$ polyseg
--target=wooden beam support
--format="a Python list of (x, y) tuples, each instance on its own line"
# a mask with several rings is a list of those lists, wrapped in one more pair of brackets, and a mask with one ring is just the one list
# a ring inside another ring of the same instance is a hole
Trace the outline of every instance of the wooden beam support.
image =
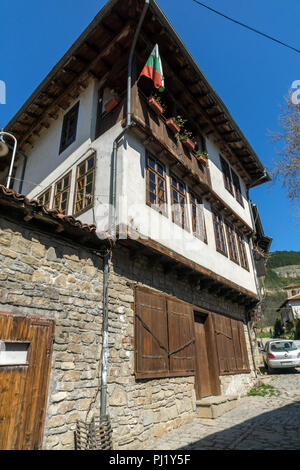
[[(93, 68), (101, 58), (106, 56), (110, 54), (116, 43), (128, 36), (131, 31), (131, 25), (127, 24), (124, 28), (112, 41), (89, 65), (84, 71), (79, 74), (75, 74), (75, 77), (62, 94), (55, 98), (51, 104), (45, 108), (46, 112), (50, 113), (54, 105), (61, 106), (61, 100), (71, 92), (74, 86), (74, 84), (79, 83), (82, 85), (85, 80), (88, 80), (88, 73), (89, 69)], [(20, 147), (35, 129), (39, 125), (35, 122), (24, 136), (19, 143)]]

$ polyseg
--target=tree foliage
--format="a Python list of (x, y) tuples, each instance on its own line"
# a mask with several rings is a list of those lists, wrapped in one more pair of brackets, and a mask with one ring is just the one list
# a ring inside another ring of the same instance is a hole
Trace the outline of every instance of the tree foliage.
[(300, 251), (274, 251), (269, 254), (267, 261), (267, 267), (270, 268), (274, 268), (283, 266), (296, 265), (300, 265)]
[(273, 181), (279, 180), (284, 188), (289, 199), (295, 203), (300, 202), (300, 104), (294, 104), (292, 101), (291, 96), (286, 98), (286, 101), (285, 105), (281, 107), (281, 113), (279, 119), (279, 123), (280, 131), (272, 134), (274, 142), (280, 142), (282, 146), (280, 151), (277, 152), (278, 157), (273, 166), (272, 173)]

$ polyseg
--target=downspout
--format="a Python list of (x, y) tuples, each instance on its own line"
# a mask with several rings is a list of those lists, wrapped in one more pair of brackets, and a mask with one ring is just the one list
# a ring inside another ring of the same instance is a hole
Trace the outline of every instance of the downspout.
[(135, 34), (131, 48), (129, 56), (128, 66), (127, 85), (127, 92), (126, 123), (125, 127), (121, 133), (116, 137), (113, 143), (113, 150), (111, 170), (112, 174), (111, 185), (112, 183), (111, 191), (109, 213), (109, 225), (111, 228), (111, 234), (113, 238), (116, 238), (116, 190), (117, 168), (117, 157), (118, 145), (120, 140), (132, 126), (131, 113), (131, 98), (132, 76), (132, 68), (133, 58), (137, 41), (140, 31), (143, 22), (151, 0), (145, 0), (144, 6)]
[(24, 179), (27, 163), (27, 156), (25, 154), (21, 154), (23, 155), (23, 160), (22, 171), (19, 185), (19, 189), (18, 191), (21, 195), (23, 190), (23, 185)]
[[(131, 116), (131, 105), (132, 67), (133, 57), (139, 33), (147, 11), (149, 6), (150, 0), (145, 0), (145, 2), (135, 34), (130, 52), (128, 66), (127, 89), (127, 110), (126, 125), (122, 132), (116, 137), (113, 143), (113, 149), (111, 169), (112, 176), (111, 181), (112, 185), (110, 195), (109, 218), (109, 225), (111, 228), (111, 234), (114, 239), (116, 238), (116, 190), (117, 168), (117, 154), (119, 141), (126, 133), (132, 125)], [(100, 417), (102, 421), (106, 418), (107, 412), (107, 374), (108, 352), (108, 296), (107, 292), (109, 269), (109, 252), (104, 255), (103, 262), (103, 333), (102, 362), (101, 402)]]
[[(257, 276), (254, 257), (253, 254), (253, 243), (252, 238), (256, 233), (255, 223), (252, 209), (252, 205), (249, 196), (249, 189), (255, 185), (259, 181), (265, 177), (265, 175), (261, 178), (260, 178), (247, 188), (247, 195), (249, 210), (251, 218), (253, 228), (253, 232), (252, 236), (249, 241), (250, 249), (250, 254), (252, 262), (255, 283), (257, 291), (259, 296), (259, 300), (255, 307), (257, 308), (262, 302), (262, 298)], [(253, 342), (251, 337), (250, 320), (250, 312), (251, 311), (247, 312), (247, 317), (246, 321), (247, 321), (248, 336), (249, 336), (252, 358), (254, 366), (255, 377), (257, 377), (255, 358)]]
[(103, 422), (106, 418), (107, 410), (106, 412), (107, 392), (107, 369), (108, 347), (108, 302), (107, 289), (108, 285), (109, 263), (109, 256), (110, 252), (106, 252), (103, 257), (103, 324), (102, 328), (103, 336), (102, 353), (101, 384), (101, 392), (100, 415), (100, 421)]

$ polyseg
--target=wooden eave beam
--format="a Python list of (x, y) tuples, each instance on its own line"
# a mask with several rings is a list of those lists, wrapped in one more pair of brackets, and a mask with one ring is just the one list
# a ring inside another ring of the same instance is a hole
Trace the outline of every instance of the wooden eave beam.
[[(95, 58), (89, 65), (86, 70), (85, 70), (78, 75), (76, 74), (76, 78), (70, 83), (62, 94), (55, 98), (53, 102), (48, 106), (46, 107), (44, 112), (49, 113), (52, 109), (54, 105), (60, 106), (60, 102), (71, 92), (75, 84), (78, 83), (80, 84), (89, 79), (88, 73), (89, 69), (93, 68), (101, 58), (109, 54), (114, 47), (116, 43), (125, 38), (131, 31), (131, 24), (128, 23), (109, 45), (102, 51), (100, 55)], [(31, 127), (21, 140), (19, 143), (20, 148), (22, 145), (39, 124), (40, 123), (34, 123)]]

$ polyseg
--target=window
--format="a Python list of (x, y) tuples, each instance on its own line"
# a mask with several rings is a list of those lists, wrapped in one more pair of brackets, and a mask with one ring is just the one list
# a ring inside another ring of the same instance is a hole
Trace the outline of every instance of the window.
[(240, 183), (238, 175), (232, 170), (231, 169), (233, 185), (235, 190), (235, 196), (238, 202), (244, 207), (243, 199), (241, 191)]
[(53, 207), (61, 212), (66, 215), (68, 210), (69, 195), (70, 191), (71, 176), (71, 172), (69, 172), (69, 173), (56, 183), (54, 193), (54, 202)]
[(192, 231), (194, 235), (195, 236), (199, 238), (206, 243), (207, 242), (205, 222), (203, 208), (202, 199), (197, 196), (191, 192), (189, 193), (190, 197), (190, 201), (192, 220)]
[(18, 342), (4, 341), (0, 341), (0, 365), (28, 365), (28, 354), (30, 343), (26, 342)]
[(95, 172), (96, 154), (93, 154), (77, 166), (76, 173), (76, 183), (74, 205), (74, 214), (77, 214), (89, 208), (93, 205), (94, 188)]
[(236, 233), (233, 227), (229, 222), (225, 221), (226, 232), (227, 238), (227, 242), (230, 259), (239, 264), (239, 260), (238, 251), (236, 237)]
[(167, 215), (167, 205), (166, 182), (166, 175), (165, 166), (163, 165), (151, 155), (147, 155), (146, 178), (146, 201), (148, 205), (157, 210), (162, 214)]
[(241, 264), (242, 267), (248, 270), (249, 270), (249, 268), (247, 256), (246, 252), (245, 243), (242, 235), (238, 232), (236, 232), (237, 236), (238, 245), (240, 258)]
[(225, 238), (222, 217), (216, 213), (213, 213), (213, 221), (215, 234), (216, 246), (217, 251), (218, 251), (226, 256), (227, 256), (227, 252)]
[(227, 162), (220, 156), (220, 158), (222, 169), (224, 181), (225, 188), (231, 193), (233, 194), (232, 180), (231, 179), (230, 168)]
[(38, 203), (44, 206), (48, 209), (50, 207), (51, 193), (51, 187), (50, 187), (43, 193), (38, 197)]
[(64, 117), (62, 129), (62, 132), (60, 146), (60, 152), (58, 153), (62, 153), (70, 144), (74, 142), (76, 138), (77, 126), (78, 115), (79, 107), (79, 101)]
[(173, 222), (182, 227), (183, 228), (188, 228), (188, 215), (186, 211), (186, 191), (185, 184), (183, 183), (173, 175), (171, 175), (171, 188), (172, 210), (172, 216)]
[(191, 305), (158, 293), (150, 289), (138, 287), (135, 292), (135, 347), (136, 351), (135, 374), (137, 378), (150, 378), (194, 375), (195, 371), (195, 342), (193, 322), (193, 308)]

